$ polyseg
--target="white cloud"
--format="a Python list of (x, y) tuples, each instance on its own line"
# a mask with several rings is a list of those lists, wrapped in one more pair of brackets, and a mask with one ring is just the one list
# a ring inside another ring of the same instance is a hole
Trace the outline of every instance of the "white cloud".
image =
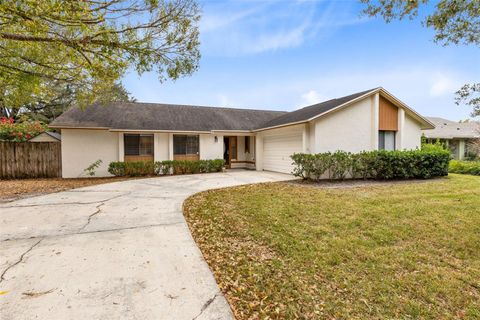
[(429, 92), (431, 96), (435, 97), (442, 96), (446, 94), (450, 94), (454, 91), (456, 87), (458, 87), (450, 77), (448, 77), (441, 73), (436, 73), (433, 79), (433, 83), (430, 88)]
[(234, 101), (231, 100), (227, 95), (223, 94), (218, 94), (217, 97), (218, 105), (221, 107), (232, 107), (235, 105)]
[(207, 55), (222, 56), (230, 56), (249, 55), (274, 51), (281, 49), (296, 48), (313, 39), (317, 40), (331, 35), (334, 31), (343, 26), (361, 23), (366, 20), (359, 18), (357, 14), (349, 11), (345, 3), (339, 4), (332, 2), (325, 3), (308, 1), (294, 2), (288, 2), (281, 6), (276, 6), (274, 2), (249, 2), (233, 3), (229, 2), (229, 6), (225, 6), (224, 3), (207, 3), (204, 11), (208, 13), (202, 19), (200, 24), (201, 32), (202, 53)]
[(263, 7), (254, 7), (248, 9), (231, 13), (224, 14), (218, 13), (212, 13), (203, 15), (201, 19), (200, 28), (201, 33), (212, 32), (217, 30), (223, 28), (227, 27), (260, 11)]
[(309, 90), (309, 91), (302, 94), (301, 97), (301, 101), (299, 105), (298, 103), (298, 108), (301, 108), (306, 106), (315, 104), (326, 100), (326, 98), (315, 90)]

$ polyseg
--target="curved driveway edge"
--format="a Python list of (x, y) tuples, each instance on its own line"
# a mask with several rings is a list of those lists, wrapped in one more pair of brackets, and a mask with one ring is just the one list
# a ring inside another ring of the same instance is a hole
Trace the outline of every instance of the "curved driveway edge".
[(195, 193), (211, 189), (245, 184), (289, 180), (293, 176), (277, 173), (249, 171), (233, 171), (224, 173), (164, 177), (118, 182), (88, 187), (0, 204), (0, 306), (0, 318), (9, 319), (232, 319), (231, 311), (203, 257), (191, 236), (182, 213), (183, 200)]

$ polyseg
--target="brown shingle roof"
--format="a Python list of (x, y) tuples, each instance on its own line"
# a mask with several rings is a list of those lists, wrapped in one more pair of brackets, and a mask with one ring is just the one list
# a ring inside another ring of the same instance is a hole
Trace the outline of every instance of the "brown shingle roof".
[(275, 111), (209, 107), (182, 105), (118, 102), (105, 106), (95, 105), (82, 110), (76, 107), (68, 110), (52, 123), (50, 127), (90, 127), (135, 130), (157, 130), (190, 131), (233, 130), (252, 130), (259, 127), (264, 123), (284, 114), (286, 112)]
[[(122, 102), (112, 103), (105, 106), (95, 105), (83, 110), (76, 108), (71, 108), (55, 120), (50, 126), (54, 128), (104, 128), (120, 130), (154, 130), (177, 131), (195, 131), (230, 130), (249, 131), (287, 125), (300, 122), (305, 122), (317, 116), (321, 115), (353, 100), (382, 89), (383, 88), (375, 88), (313, 105), (291, 112), (229, 108), (209, 107), (182, 105)], [(409, 109), (413, 113), (425, 123), (427, 127), (431, 126), (424, 118)]]

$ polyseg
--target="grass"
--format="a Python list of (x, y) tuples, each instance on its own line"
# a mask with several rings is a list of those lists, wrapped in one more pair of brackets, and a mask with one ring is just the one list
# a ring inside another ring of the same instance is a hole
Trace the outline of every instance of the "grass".
[(54, 178), (22, 179), (0, 180), (0, 202), (10, 201), (22, 198), (44, 194), (58, 192), (81, 187), (125, 180), (130, 178), (108, 177), (103, 178), (78, 178), (72, 179)]
[(188, 199), (184, 205), (185, 216), (194, 237), (238, 319), (480, 319), (480, 177), (455, 175), (421, 183), (409, 183), (352, 188), (328, 189), (293, 183), (275, 183), (243, 186), (200, 193)]

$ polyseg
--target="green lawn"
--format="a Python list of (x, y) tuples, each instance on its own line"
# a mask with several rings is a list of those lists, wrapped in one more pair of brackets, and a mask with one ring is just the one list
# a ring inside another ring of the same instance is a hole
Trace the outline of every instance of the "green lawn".
[(187, 200), (184, 208), (189, 227), (238, 319), (295, 319), (480, 319), (480, 177), (451, 175), (447, 178), (428, 181), (341, 189), (325, 189), (293, 183), (275, 183), (244, 186), (200, 193)]

